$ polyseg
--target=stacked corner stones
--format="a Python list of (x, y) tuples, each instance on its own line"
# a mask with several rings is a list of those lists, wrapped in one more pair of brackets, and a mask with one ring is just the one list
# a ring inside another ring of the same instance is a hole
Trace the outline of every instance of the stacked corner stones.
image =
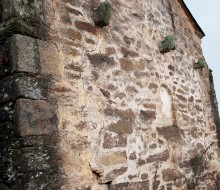
[[(168, 190), (186, 188), (190, 190), (195, 188), (196, 177), (203, 182), (203, 187), (214, 187), (214, 176), (208, 173), (190, 178), (193, 169), (199, 172), (198, 163), (203, 164), (203, 160), (205, 143), (196, 140), (209, 135), (206, 131), (198, 132), (193, 123), (200, 123), (199, 130), (206, 124), (203, 115), (202, 98), (196, 96), (196, 90), (188, 86), (186, 79), (191, 77), (185, 73), (184, 69), (207, 75), (202, 68), (208, 69), (204, 58), (199, 58), (198, 62), (189, 67), (182, 61), (188, 55), (176, 45), (174, 37), (179, 40), (175, 30), (175, 20), (169, 22), (174, 18), (170, 1), (159, 1), (155, 14), (149, 13), (146, 17), (149, 21), (149, 25), (143, 23), (143, 1), (133, 2), (129, 0), (129, 5), (135, 7), (135, 13), (132, 7), (127, 6), (125, 0), (117, 0), (111, 1), (115, 8), (107, 1), (102, 2), (95, 0), (88, 1), (72, 0), (9, 0), (2, 0), (3, 9), (0, 27), (0, 137), (0, 189), (21, 190), (25, 189), (106, 190)], [(207, 88), (211, 96), (212, 110), (215, 115), (215, 125), (219, 127), (218, 109), (212, 76), (210, 71), (210, 78), (211, 90)], [(166, 108), (157, 114), (161, 106), (161, 94), (170, 100), (170, 115), (166, 113)], [(112, 28), (104, 27), (109, 25), (112, 13), (120, 10), (125, 10)], [(146, 43), (141, 41), (147, 36), (137, 30), (140, 25), (152, 35), (153, 42)], [(162, 28), (161, 35), (154, 35), (160, 22), (164, 22), (169, 20)], [(165, 33), (170, 35), (166, 36), (160, 44), (155, 43)], [(182, 156), (176, 154), (182, 147), (187, 148)], [(180, 122), (182, 126), (177, 125), (176, 116), (182, 118)], [(211, 160), (216, 154), (212, 152), (206, 159)], [(193, 124), (193, 128), (186, 129), (184, 124)], [(145, 5), (149, 5), (158, 1), (144, 1)], [(209, 122), (210, 131), (215, 131), (215, 127)], [(187, 145), (191, 140), (195, 141), (192, 148)], [(173, 105), (170, 90), (175, 94)], [(160, 20), (154, 16), (160, 17), (160, 13), (166, 15)], [(93, 10), (93, 16), (91, 10), (92, 5), (99, 5)], [(136, 26), (128, 26), (133, 19)], [(168, 81), (169, 88), (160, 81)], [(202, 155), (195, 155), (197, 148)], [(175, 64), (173, 59), (178, 59), (179, 65)], [(200, 80), (200, 85), (209, 84)], [(196, 162), (195, 166), (190, 165), (192, 160)], [(51, 26), (44, 20), (48, 20), (52, 22)], [(129, 32), (133, 32), (137, 35), (130, 36)], [(149, 52), (142, 57), (147, 48)], [(162, 123), (158, 117), (167, 121)], [(187, 36), (191, 33), (186, 30)], [(51, 14), (45, 14), (51, 10)], [(218, 133), (220, 140), (220, 129)]]
[(0, 130), (0, 190), (13, 189), (19, 190), (26, 189), (60, 189), (62, 179), (59, 168), (58, 157), (56, 154), (58, 137), (56, 133), (57, 117), (55, 113), (56, 108), (48, 98), (48, 86), (59, 76), (58, 53), (56, 46), (43, 40), (45, 31), (41, 24), (40, 15), (43, 15), (44, 8), (42, 2), (29, 1), (0, 1), (3, 8), (1, 13), (0, 36)]

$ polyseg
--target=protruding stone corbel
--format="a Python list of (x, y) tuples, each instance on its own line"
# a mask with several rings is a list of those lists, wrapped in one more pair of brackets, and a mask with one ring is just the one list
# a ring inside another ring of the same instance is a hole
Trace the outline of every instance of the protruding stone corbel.
[(195, 69), (199, 69), (204, 68), (207, 64), (205, 58), (199, 58), (197, 63), (194, 63), (194, 67)]
[(173, 36), (171, 35), (167, 35), (169, 36), (166, 36), (164, 40), (160, 42), (159, 48), (160, 52), (161, 53), (163, 54), (169, 52), (171, 50), (175, 50), (176, 46), (175, 44), (175, 40)]
[(96, 25), (96, 26), (103, 27), (109, 25), (111, 14), (111, 4), (107, 1), (100, 3), (100, 5), (95, 9), (94, 16), (94, 21)]

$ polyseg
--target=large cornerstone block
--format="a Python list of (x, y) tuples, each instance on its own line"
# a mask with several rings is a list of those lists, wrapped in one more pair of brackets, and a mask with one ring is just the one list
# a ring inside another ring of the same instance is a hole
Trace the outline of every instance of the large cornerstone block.
[(48, 102), (40, 100), (39, 100), (18, 99), (16, 103), (16, 108), (18, 131), (21, 136), (34, 135), (42, 135), (51, 133), (56, 130), (57, 117), (53, 109), (49, 104)]
[(12, 71), (15, 72), (25, 72), (37, 74), (56, 76), (60, 76), (60, 71), (59, 58), (58, 51), (55, 45), (47, 42), (20, 35), (14, 35), (10, 40), (10, 54)]

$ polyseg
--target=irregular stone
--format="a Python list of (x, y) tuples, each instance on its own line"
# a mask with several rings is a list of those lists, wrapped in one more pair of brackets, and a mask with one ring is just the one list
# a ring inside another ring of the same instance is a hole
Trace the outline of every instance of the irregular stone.
[(96, 27), (95, 27), (89, 23), (80, 21), (75, 21), (75, 25), (77, 29), (78, 28), (80, 30), (85, 31), (94, 35), (97, 35), (97, 31)]
[(163, 152), (158, 154), (152, 155), (149, 156), (146, 160), (147, 163), (149, 163), (156, 162), (154, 163), (159, 162), (164, 162), (168, 160), (169, 158), (169, 154), (168, 150), (166, 150)]
[(120, 59), (120, 61), (121, 69), (126, 71), (130, 71), (134, 69), (134, 65), (133, 65), (132, 61), (126, 58), (124, 58)]
[(105, 167), (109, 167), (114, 166), (120, 164), (124, 164), (128, 161), (127, 160), (126, 152), (113, 152), (108, 154), (102, 155), (102, 157), (100, 159), (99, 163)]
[(111, 124), (109, 128), (110, 128), (110, 130), (118, 134), (124, 134), (128, 133), (128, 134), (133, 132), (133, 130), (132, 123), (128, 121), (120, 120), (118, 122), (114, 123)]
[(156, 118), (156, 112), (154, 111), (148, 111), (140, 110), (140, 116), (142, 120), (146, 122), (151, 120), (155, 120)]
[(166, 127), (156, 128), (159, 135), (163, 136), (167, 141), (170, 141), (177, 142), (181, 141), (182, 137), (184, 133), (179, 127), (175, 126), (168, 126)]
[(207, 64), (205, 58), (199, 58), (197, 63), (194, 64), (194, 69), (200, 69), (206, 67)]
[(42, 171), (50, 169), (51, 166), (50, 165), (48, 161), (50, 156), (47, 152), (47, 151), (41, 149), (43, 148), (39, 147), (26, 147), (21, 149), (22, 153), (20, 158), (19, 161), (20, 162), (19, 165), (20, 167), (19, 172), (24, 173), (36, 171)]
[(20, 99), (16, 101), (16, 113), (17, 117), (18, 131), (21, 136), (36, 135), (43, 135), (51, 133), (55, 131), (56, 131), (57, 119), (54, 108), (47, 102), (46, 101), (38, 100), (37, 100)]
[(82, 34), (79, 32), (73, 29), (66, 29), (66, 31), (64, 32), (67, 37), (73, 40), (77, 39), (78, 40), (82, 40)]
[(162, 171), (163, 179), (163, 180), (167, 182), (170, 181), (174, 181), (183, 177), (183, 176), (180, 172), (175, 169), (166, 169)]
[(100, 90), (105, 97), (110, 98), (110, 92), (106, 90), (100, 88)]
[(97, 26), (103, 27), (109, 25), (110, 20), (111, 16), (111, 4), (107, 1), (100, 3), (100, 5), (95, 9), (94, 14), (94, 21)]
[(137, 57), (139, 54), (135, 52), (131, 51), (124, 47), (121, 47), (121, 52), (123, 53), (124, 57), (130, 56), (131, 57)]
[(122, 168), (112, 170), (111, 172), (107, 174), (104, 178), (105, 178), (105, 181), (112, 181), (119, 176), (124, 174), (128, 169), (128, 167), (120, 167)]
[(123, 134), (113, 135), (109, 133), (106, 133), (104, 136), (103, 144), (103, 148), (105, 149), (109, 149), (119, 147), (126, 147), (127, 145), (127, 136)]
[(171, 50), (175, 50), (176, 46), (175, 48), (175, 41), (173, 36), (171, 35), (167, 35), (169, 36), (166, 36), (164, 40), (161, 42), (160, 43), (159, 47), (160, 53), (164, 53), (162, 54), (169, 52)]
[(87, 56), (88, 56), (90, 62), (94, 67), (98, 67), (100, 68), (106, 66), (113, 66), (114, 64), (114, 58), (107, 56), (109, 55), (103, 54), (91, 54), (93, 55), (88, 54)]
[(111, 189), (114, 190), (120, 190), (118, 189), (123, 190), (145, 190), (150, 189), (149, 185), (149, 181), (142, 181), (140, 182), (130, 182), (129, 184), (129, 182), (117, 184), (112, 185)]

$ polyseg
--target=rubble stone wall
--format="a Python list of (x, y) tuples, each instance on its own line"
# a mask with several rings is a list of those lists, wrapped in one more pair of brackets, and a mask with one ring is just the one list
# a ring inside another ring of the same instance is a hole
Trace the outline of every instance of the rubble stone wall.
[[(209, 190), (220, 189), (220, 153), (219, 149), (220, 127), (213, 80), (211, 72), (206, 64), (202, 69), (193, 66), (203, 56), (201, 46), (201, 34), (191, 20), (178, 0), (111, 0), (111, 16), (108, 26), (96, 26), (92, 18), (101, 0), (15, 0), (1, 0), (0, 49), (0, 127), (0, 185), (13, 189), (115, 190), (184, 190), (188, 189)], [(175, 49), (161, 54), (159, 47), (160, 42), (169, 34), (175, 38)]]

